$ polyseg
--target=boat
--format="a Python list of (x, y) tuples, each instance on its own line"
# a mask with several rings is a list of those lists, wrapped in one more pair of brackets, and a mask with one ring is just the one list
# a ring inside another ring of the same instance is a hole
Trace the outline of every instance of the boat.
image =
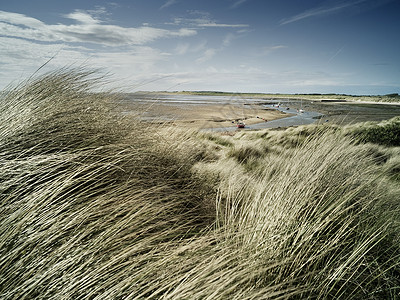
[(239, 122), (236, 124), (237, 128), (245, 128), (245, 123), (243, 122)]
[(301, 107), (298, 111), (299, 113), (303, 113), (306, 111), (303, 110), (302, 99), (301, 101)]

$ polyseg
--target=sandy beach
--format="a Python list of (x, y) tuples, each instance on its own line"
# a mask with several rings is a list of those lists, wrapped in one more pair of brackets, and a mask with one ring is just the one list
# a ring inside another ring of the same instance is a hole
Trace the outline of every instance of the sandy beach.
[[(386, 120), (400, 115), (400, 105), (391, 103), (380, 103), (343, 100), (328, 99), (303, 100), (287, 98), (283, 99), (263, 99), (240, 97), (232, 97), (168, 94), (141, 94), (127, 95), (126, 100), (122, 102), (124, 113), (134, 115), (145, 121), (156, 123), (170, 124), (174, 126), (197, 129), (233, 130), (238, 122), (244, 122), (247, 129), (256, 129), (295, 126), (310, 124), (315, 121), (322, 123), (328, 122), (342, 125), (360, 122)], [(303, 108), (304, 114), (298, 114), (298, 108)], [(274, 106), (281, 104), (279, 109)]]
[(194, 128), (210, 128), (231, 127), (236, 125), (236, 122), (243, 122), (248, 125), (265, 122), (291, 116), (291, 115), (272, 109), (263, 107), (259, 105), (235, 104), (176, 104), (164, 103), (160, 102), (148, 104), (144, 103), (131, 103), (130, 110), (138, 112), (144, 120), (160, 123), (170, 123), (175, 126), (180, 126)]

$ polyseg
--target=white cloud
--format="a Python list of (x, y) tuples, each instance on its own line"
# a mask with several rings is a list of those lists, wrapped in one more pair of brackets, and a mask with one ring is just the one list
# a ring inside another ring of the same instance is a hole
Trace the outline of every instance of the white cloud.
[(46, 24), (36, 19), (20, 14), (4, 12), (0, 12), (0, 30), (3, 36), (20, 38), (46, 42), (66, 42), (91, 43), (110, 46), (131, 45), (142, 45), (161, 38), (181, 37), (194, 36), (197, 32), (192, 29), (182, 28), (178, 30), (170, 30), (145, 26), (136, 28), (132, 27), (129, 28), (112, 25), (101, 24), (101, 21), (92, 17), (89, 13), (81, 11), (76, 11), (66, 16), (69, 18), (78, 21), (78, 24), (68, 25), (63, 24), (51, 25)]
[[(138, 27), (123, 27), (109, 24), (109, 20), (103, 18), (109, 14), (103, 7), (96, 7), (96, 9), (87, 11), (77, 10), (62, 16), (72, 21), (72, 23), (61, 22), (57, 24), (47, 24), (37, 19), (22, 14), (0, 11), (0, 56), (1, 60), (0, 81), (1, 88), (13, 81), (28, 77), (34, 73), (38, 68), (51, 59), (43, 71), (73, 65), (84, 65), (102, 67), (111, 73), (117, 74), (119, 84), (121, 78), (131, 78), (145, 74), (151, 74), (163, 70), (163, 66), (170, 64), (169, 59), (171, 54), (149, 46), (150, 42), (160, 39), (186, 37), (195, 35), (198, 31), (181, 26), (172, 30), (146, 25)], [(204, 51), (205, 43), (199, 45), (183, 45), (176, 50), (184, 55), (186, 51)]]
[(28, 27), (42, 28), (46, 25), (42, 22), (34, 18), (28, 17), (24, 15), (21, 14), (2, 11), (0, 11), (0, 20), (1, 22), (5, 22), (10, 24), (21, 25)]
[(2, 65), (0, 69), (0, 89), (12, 82), (18, 81), (30, 77), (36, 70), (50, 59), (51, 60), (43, 71), (64, 67), (70, 65), (103, 67), (108, 72), (115, 75), (115, 79), (119, 86), (128, 86), (133, 78), (144, 74), (153, 73), (158, 71), (157, 63), (168, 59), (169, 54), (148, 46), (132, 46), (125, 50), (110, 48), (105, 48), (98, 50), (82, 47), (75, 47), (59, 43), (38, 43), (17, 38), (0, 37), (0, 54)]
[(69, 46), (65, 44), (59, 43), (48, 44), (44, 43), (38, 43), (16, 38), (0, 37), (0, 55), (3, 65), (18, 67), (28, 64), (35, 65), (43, 63), (53, 56), (56, 56), (52, 63), (60, 66), (64, 66), (72, 61), (78, 61), (82, 62), (88, 59), (88, 53), (90, 53), (90, 49), (83, 47), (79, 47)]
[(17, 26), (23, 24), (18, 24), (16, 25), (3, 22), (0, 17), (0, 29), (1, 35), (7, 37), (11, 37), (27, 39), (41, 41), (52, 41), (56, 42), (60, 41), (59, 37), (53, 32), (47, 30), (46, 26), (31, 28), (33, 27)]
[(132, 45), (142, 45), (161, 38), (178, 37), (185, 37), (195, 35), (197, 31), (183, 28), (175, 31), (145, 26), (137, 28), (125, 28), (113, 25), (85, 25), (79, 26), (81, 25), (56, 25), (52, 26), (52, 32), (54, 32), (61, 37), (63, 41), (72, 42), (88, 42), (97, 44), (101, 44), (109, 46)]
[(82, 47), (74, 47), (59, 43), (48, 44), (46, 43), (36, 43), (22, 39), (5, 37), (0, 37), (0, 56), (1, 58), (0, 79), (1, 88), (13, 81), (27, 78), (33, 74), (40, 66), (53, 57), (48, 66), (52, 68), (59, 68), (74, 64), (77, 65), (82, 65), (90, 60), (90, 53), (89, 49)]
[(65, 17), (70, 19), (78, 21), (79, 23), (86, 24), (90, 24), (92, 25), (101, 23), (101, 21), (95, 18), (89, 14), (83, 11), (77, 10), (75, 12), (65, 15)]

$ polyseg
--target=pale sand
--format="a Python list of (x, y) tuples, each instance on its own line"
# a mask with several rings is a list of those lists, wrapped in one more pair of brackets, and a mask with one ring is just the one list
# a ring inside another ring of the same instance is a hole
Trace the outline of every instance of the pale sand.
[(213, 104), (181, 104), (177, 105), (173, 104), (154, 103), (152, 104), (135, 104), (135, 111), (140, 111), (140, 115), (146, 120), (159, 123), (170, 123), (175, 126), (195, 128), (215, 128), (236, 126), (236, 122), (241, 121), (248, 125), (274, 120), (290, 116), (290, 114), (286, 114), (276, 110), (265, 108), (259, 105)]

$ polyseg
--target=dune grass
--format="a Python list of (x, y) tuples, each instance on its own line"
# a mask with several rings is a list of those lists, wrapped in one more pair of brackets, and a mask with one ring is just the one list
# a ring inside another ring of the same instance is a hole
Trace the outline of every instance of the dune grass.
[(143, 122), (138, 118), (121, 114), (117, 92), (93, 92), (93, 87), (102, 81), (92, 71), (78, 69), (57, 71), (26, 82), (2, 95), (0, 118), (0, 187), (1, 191), (0, 222), (0, 299), (175, 299), (398, 299), (400, 290), (399, 148), (370, 144), (339, 128), (311, 126), (283, 131), (268, 130), (232, 136), (222, 136), (216, 133), (201, 133)]
[(371, 122), (363, 125), (355, 128), (350, 132), (363, 142), (367, 142), (374, 143), (386, 146), (400, 146), (400, 117), (396, 117), (389, 120), (386, 120), (378, 123), (376, 122)]

